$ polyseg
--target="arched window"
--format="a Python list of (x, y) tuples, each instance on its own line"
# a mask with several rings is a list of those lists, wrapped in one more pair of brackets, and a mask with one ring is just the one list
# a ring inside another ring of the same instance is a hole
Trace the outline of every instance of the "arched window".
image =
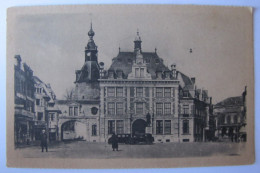
[(97, 136), (97, 125), (93, 124), (95, 125), (92, 125), (92, 136)]

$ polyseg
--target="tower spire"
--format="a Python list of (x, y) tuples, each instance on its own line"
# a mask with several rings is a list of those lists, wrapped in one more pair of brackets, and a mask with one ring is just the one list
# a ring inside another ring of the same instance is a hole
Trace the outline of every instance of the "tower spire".
[(134, 41), (134, 50), (136, 53), (139, 49), (141, 52), (141, 45), (142, 41), (140, 36), (139, 33), (139, 29), (137, 29), (137, 34)]
[(93, 39), (93, 38), (95, 34), (94, 29), (93, 31), (92, 21), (91, 19), (90, 28), (90, 29), (88, 33), (89, 39), (86, 47), (85, 48), (85, 61), (97, 61), (97, 47)]

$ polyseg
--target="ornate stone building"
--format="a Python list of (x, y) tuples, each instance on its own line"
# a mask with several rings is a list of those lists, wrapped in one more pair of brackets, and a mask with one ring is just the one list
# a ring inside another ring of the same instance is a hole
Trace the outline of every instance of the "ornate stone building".
[(95, 33), (92, 28), (92, 23), (90, 30), (88, 33), (89, 39), (86, 47), (85, 48), (85, 60), (81, 70), (76, 70), (75, 90), (74, 88), (71, 98), (67, 98), (66, 100), (58, 100), (56, 103), (58, 104), (62, 114), (59, 118), (58, 126), (60, 135), (59, 133), (60, 140), (64, 140), (81, 139), (92, 142), (100, 140), (99, 135), (99, 102), (100, 96), (99, 83), (98, 81), (100, 73), (100, 67), (98, 63), (98, 58), (97, 56), (98, 52), (97, 47), (93, 39)]
[(61, 110), (62, 114), (59, 120), (60, 140), (71, 139), (83, 139), (89, 141), (100, 141), (107, 142), (108, 138), (114, 133), (119, 134), (129, 134), (134, 135), (140, 133), (151, 133), (154, 137), (156, 142), (186, 142), (201, 141), (205, 139), (205, 135), (208, 127), (206, 122), (209, 118), (211, 101), (206, 90), (196, 89), (195, 78), (191, 78), (178, 71), (174, 63), (168, 68), (158, 54), (156, 49), (152, 52), (144, 52), (142, 49), (142, 41), (138, 31), (134, 43), (134, 50), (130, 52), (119, 51), (117, 56), (113, 58), (112, 63), (108, 70), (104, 70), (104, 63), (98, 63), (97, 47), (93, 39), (95, 34), (91, 26), (89, 33), (88, 31), (89, 40), (85, 50), (85, 60), (82, 69), (76, 71), (75, 89), (72, 97), (66, 100), (60, 100), (56, 102)]

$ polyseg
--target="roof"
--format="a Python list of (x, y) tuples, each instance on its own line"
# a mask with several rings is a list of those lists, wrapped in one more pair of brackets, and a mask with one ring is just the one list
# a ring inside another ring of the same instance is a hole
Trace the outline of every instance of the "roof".
[(216, 106), (222, 107), (223, 105), (223, 107), (230, 106), (239, 106), (243, 105), (243, 100), (242, 96), (238, 96), (234, 97), (231, 97), (227, 98), (220, 102), (215, 105)]
[[(113, 58), (112, 64), (108, 70), (109, 71), (115, 71), (122, 70), (125, 76), (132, 72), (132, 66), (136, 57), (135, 53), (133, 52), (119, 52), (117, 56), (118, 57)], [(150, 74), (151, 74), (153, 80), (154, 79), (156, 78), (156, 71), (160, 70), (161, 71), (169, 71), (169, 69), (163, 64), (163, 60), (158, 56), (156, 52), (142, 52), (143, 57), (146, 62), (148, 62), (147, 65), (147, 69)]]
[(64, 104), (76, 103), (83, 104), (99, 104), (99, 100), (56, 100), (55, 103), (57, 104), (61, 104), (59, 105)]

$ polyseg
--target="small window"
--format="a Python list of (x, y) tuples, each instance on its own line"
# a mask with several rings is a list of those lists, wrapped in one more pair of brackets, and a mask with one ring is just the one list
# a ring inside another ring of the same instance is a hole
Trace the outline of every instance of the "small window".
[(156, 103), (156, 114), (158, 115), (162, 115), (163, 113), (163, 103)]
[(73, 107), (69, 107), (69, 116), (73, 116)]
[(116, 103), (116, 110), (117, 108), (116, 112), (117, 110), (117, 114), (122, 115), (123, 113), (123, 103), (119, 102), (120, 103)]
[(142, 114), (143, 112), (143, 103), (136, 103), (136, 113), (138, 114)]
[(157, 88), (156, 89), (156, 97), (163, 97), (163, 88), (159, 87)]
[(171, 88), (164, 88), (164, 97), (171, 97)]
[(40, 99), (36, 99), (36, 105), (40, 105)]
[(37, 117), (38, 115), (37, 120), (41, 121), (42, 119), (43, 121), (43, 113), (42, 112), (38, 112), (38, 113)]
[(92, 125), (92, 136), (97, 136), (97, 125)]
[(108, 97), (114, 97), (115, 95), (115, 88), (111, 87), (108, 87)]
[(78, 107), (74, 107), (74, 116), (78, 116)]
[(116, 89), (116, 96), (118, 97), (122, 97), (123, 95), (123, 87), (119, 87), (117, 88)]
[(189, 134), (189, 120), (183, 120), (183, 134)]
[(137, 87), (136, 90), (136, 96), (139, 97), (143, 97), (143, 88), (141, 87)]
[(156, 134), (163, 134), (163, 121), (161, 120), (156, 120)]

